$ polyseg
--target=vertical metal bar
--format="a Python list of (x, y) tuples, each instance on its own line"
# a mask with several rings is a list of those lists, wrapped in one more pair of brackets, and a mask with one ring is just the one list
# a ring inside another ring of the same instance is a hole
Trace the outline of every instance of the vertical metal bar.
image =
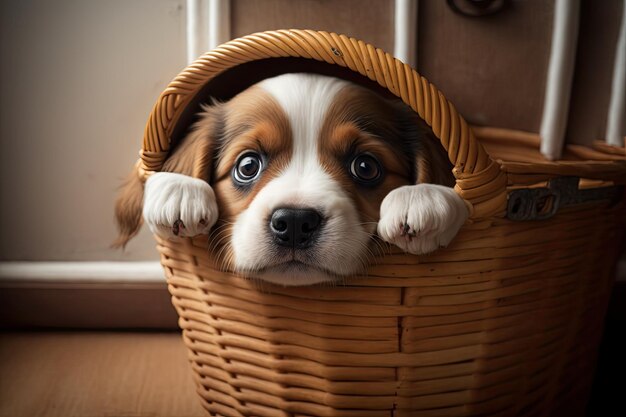
[(230, 14), (230, 0), (209, 0), (209, 16), (208, 31), (209, 35), (208, 40), (208, 46), (207, 50), (211, 50), (223, 43), (231, 39)]
[(605, 139), (609, 144), (616, 146), (626, 146), (624, 139), (626, 135), (626, 0), (624, 0), (622, 5), (623, 9), (620, 32), (616, 47), (611, 94), (607, 120)]
[(568, 115), (570, 95), (574, 69), (580, 5), (580, 0), (555, 0), (555, 7), (551, 49), (547, 78), (542, 121), (540, 131), (541, 141), (541, 152), (547, 159), (552, 160), (560, 158), (564, 145), (566, 125)]
[(201, 40), (201, 21), (200, 16), (201, 0), (187, 0), (186, 5), (186, 38), (187, 44), (186, 55), (188, 64), (192, 62), (197, 58)]
[(187, 59), (188, 63), (192, 62), (199, 56), (205, 52), (212, 49), (231, 39), (230, 18), (230, 0), (187, 0), (187, 10), (186, 14), (187, 20)]
[(417, 30), (418, 0), (395, 0), (394, 25), (394, 56), (404, 62), (415, 68), (417, 64)]

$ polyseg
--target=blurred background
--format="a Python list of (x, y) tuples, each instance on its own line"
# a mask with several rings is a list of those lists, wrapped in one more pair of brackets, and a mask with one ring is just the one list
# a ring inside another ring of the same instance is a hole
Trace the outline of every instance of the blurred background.
[[(549, 136), (553, 142), (590, 145), (599, 140), (623, 145), (626, 132), (624, 46), (625, 0), (504, 0), (484, 1), (458, 0), (106, 0), (0, 0), (0, 323), (4, 328), (176, 329), (176, 317), (168, 298), (152, 237), (145, 229), (122, 251), (109, 248), (116, 235), (113, 212), (116, 191), (138, 157), (145, 124), (152, 107), (162, 90), (194, 57), (224, 41), (258, 31), (283, 28), (308, 28), (346, 34), (377, 46), (414, 65), (418, 71), (444, 92), (471, 124), (520, 131), (534, 138)], [(85, 345), (75, 344), (85, 362), (94, 358), (85, 352), (107, 343), (132, 357), (133, 347), (154, 342), (164, 347), (164, 338), (128, 340), (116, 344), (95, 334)], [(20, 394), (0, 382), (0, 416), (35, 415), (35, 404), (1, 403)], [(1, 366), (27, 347), (42, 341), (31, 334), (20, 334), (0, 345)], [(203, 415), (199, 410), (185, 411), (183, 394), (167, 409), (170, 415)], [(137, 397), (127, 397), (108, 413), (137, 412)], [(141, 404), (154, 415), (165, 415), (152, 402), (161, 392), (155, 387)], [(623, 300), (612, 304), (610, 318), (624, 321), (626, 314)], [(174, 338), (162, 358), (180, 355), (180, 364), (186, 361)], [(172, 365), (181, 386), (192, 390), (188, 374)], [(622, 263), (617, 294), (625, 295), (626, 269)], [(7, 370), (4, 377), (19, 378), (22, 368)], [(569, 9), (558, 24), (558, 7)], [(52, 335), (42, 354), (59, 340)], [(565, 39), (555, 40), (555, 30), (563, 31)]]

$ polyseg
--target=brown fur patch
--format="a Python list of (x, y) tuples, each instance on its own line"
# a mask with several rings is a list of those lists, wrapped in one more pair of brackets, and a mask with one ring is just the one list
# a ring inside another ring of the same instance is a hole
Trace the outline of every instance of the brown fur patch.
[[(335, 180), (340, 183), (355, 203), (362, 222), (374, 222), (378, 220), (380, 204), (386, 195), (393, 189), (410, 183), (411, 167), (407, 152), (395, 138), (398, 134), (394, 122), (393, 108), (384, 100), (374, 93), (356, 86), (348, 86), (337, 95), (327, 112), (327, 116), (320, 133), (320, 162)], [(355, 183), (350, 174), (350, 162), (355, 156), (367, 152), (376, 157), (381, 164), (384, 172), (382, 182), (374, 186), (365, 186)]]
[[(290, 160), (293, 146), (291, 128), (287, 116), (272, 96), (259, 87), (252, 87), (237, 96), (226, 104), (224, 137), (222, 138), (220, 154), (216, 165), (214, 186), (221, 217), (226, 221), (231, 221), (240, 213), (247, 208), (256, 195), (269, 181), (277, 176), (283, 168), (287, 166)], [(237, 161), (237, 157), (247, 150), (252, 150), (266, 157), (266, 165), (259, 179), (247, 189), (243, 190), (238, 188), (234, 185), (231, 177), (232, 169)]]
[[(209, 238), (211, 249), (223, 269), (232, 270), (233, 251), (229, 243), (234, 219), (248, 207), (258, 192), (272, 179), (278, 176), (290, 161), (293, 144), (290, 124), (284, 112), (272, 96), (259, 87), (253, 87), (238, 95), (226, 104), (224, 115), (224, 130), (220, 145), (220, 150), (216, 164), (214, 180), (212, 184), (216, 196), (221, 218), (213, 229)], [(249, 149), (265, 156), (266, 163), (259, 179), (244, 191), (233, 184), (232, 171), (240, 155)]]

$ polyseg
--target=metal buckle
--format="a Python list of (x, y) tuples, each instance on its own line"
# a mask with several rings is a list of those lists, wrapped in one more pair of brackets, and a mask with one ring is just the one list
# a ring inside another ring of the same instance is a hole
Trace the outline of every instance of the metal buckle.
[(593, 201), (607, 200), (612, 201), (622, 194), (618, 192), (622, 187), (615, 186), (592, 188), (582, 190), (578, 188), (580, 177), (560, 177), (549, 180), (547, 187), (540, 188), (513, 190), (508, 196), (507, 217), (512, 220), (519, 221), (547, 219), (555, 215), (561, 207)]

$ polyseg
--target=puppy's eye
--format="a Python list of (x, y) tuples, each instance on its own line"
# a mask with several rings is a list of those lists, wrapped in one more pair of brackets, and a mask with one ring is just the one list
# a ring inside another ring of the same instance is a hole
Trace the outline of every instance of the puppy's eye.
[(366, 183), (372, 183), (377, 181), (382, 176), (382, 167), (376, 158), (370, 154), (364, 153), (353, 158), (350, 164), (350, 171), (352, 176), (358, 181)]
[(239, 157), (235, 165), (233, 172), (233, 177), (235, 181), (241, 184), (247, 184), (255, 180), (259, 175), (263, 167), (263, 162), (261, 156), (254, 152), (246, 152)]

